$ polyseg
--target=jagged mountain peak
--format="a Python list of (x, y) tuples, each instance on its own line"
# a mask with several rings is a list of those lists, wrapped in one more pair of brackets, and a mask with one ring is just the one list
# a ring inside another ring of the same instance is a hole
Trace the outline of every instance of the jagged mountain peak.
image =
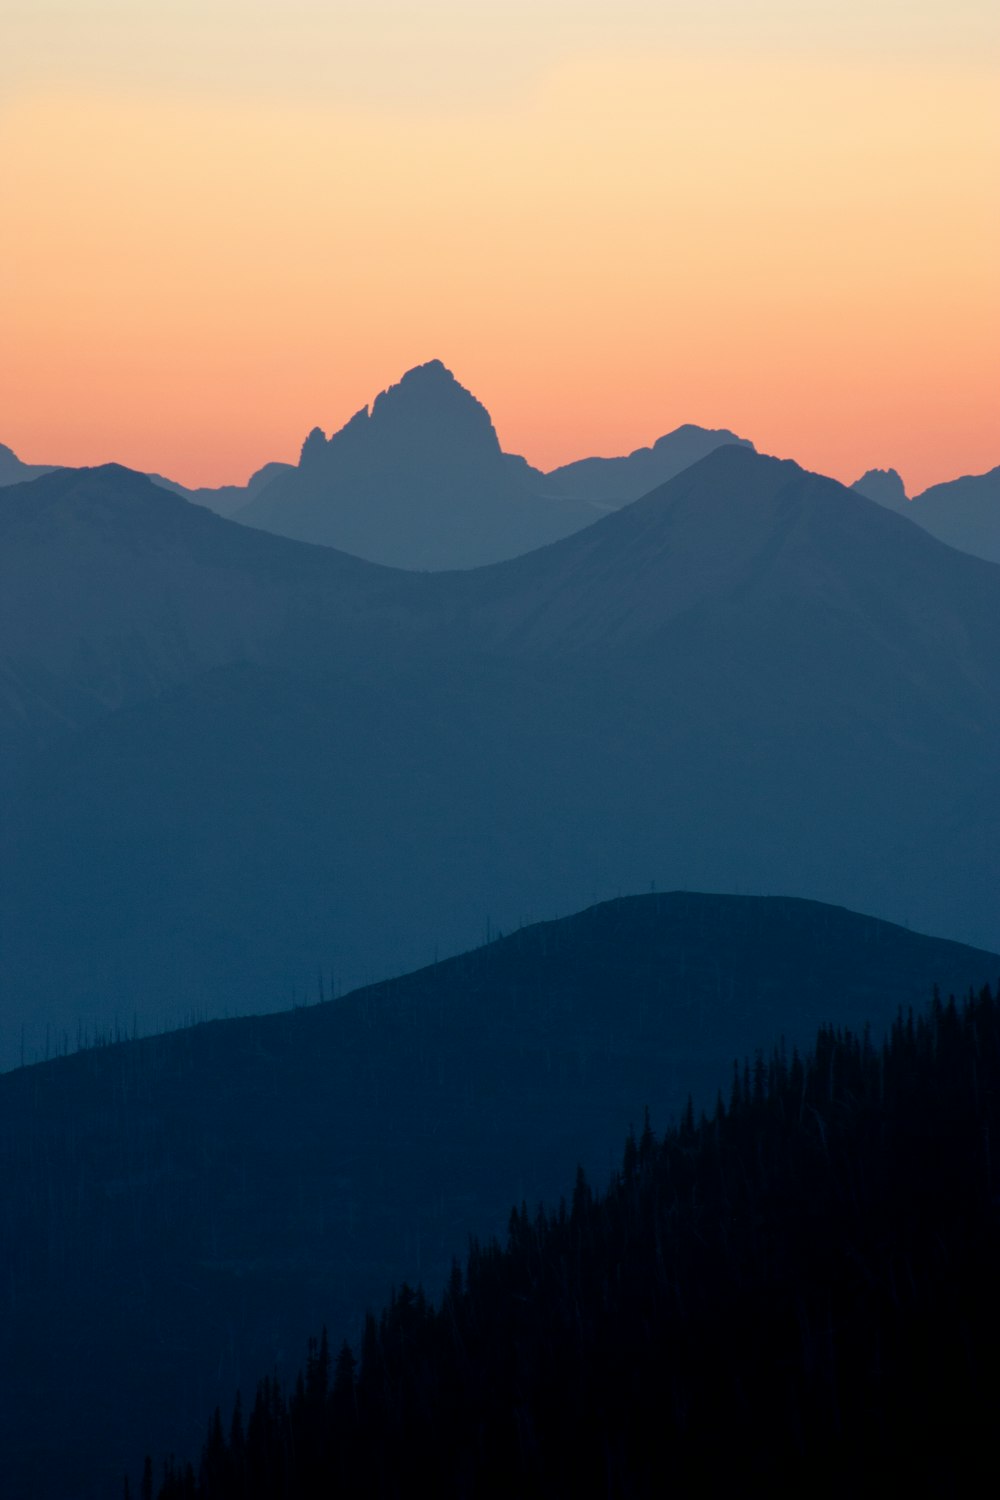
[(368, 465), (415, 461), (447, 470), (485, 462), (492, 465), (502, 456), (499, 441), (488, 411), (438, 358), (405, 371), (400, 380), (379, 393), (371, 404), (361, 408), (328, 439), (318, 425), (308, 435), (301, 450), (300, 468), (316, 470), (328, 465), (355, 458)]
[(851, 487), (855, 491), (880, 504), (894, 510), (903, 511), (909, 504), (904, 483), (898, 471), (893, 468), (873, 468), (865, 472)]
[(380, 436), (392, 437), (392, 428), (405, 428), (408, 437), (438, 444), (443, 436), (479, 448), (485, 446), (494, 454), (500, 454), (500, 444), (486, 407), (462, 385), (442, 361), (435, 359), (407, 371), (398, 382), (380, 393), (371, 406), (370, 421)]

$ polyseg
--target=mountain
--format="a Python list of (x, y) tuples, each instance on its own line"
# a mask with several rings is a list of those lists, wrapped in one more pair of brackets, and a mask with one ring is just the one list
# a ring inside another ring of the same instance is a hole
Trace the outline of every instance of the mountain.
[(413, 569), (469, 568), (527, 551), (577, 530), (600, 513), (593, 506), (550, 493), (544, 476), (520, 459), (503, 453), (487, 410), (436, 360), (411, 370), (329, 439), (317, 427), (306, 439), (298, 468), (273, 480), (237, 514), (240, 521), (285, 535), (338, 548), (375, 561)]
[(660, 1141), (648, 1123), (627, 1142), (620, 1169), (604, 1192), (580, 1173), (558, 1207), (512, 1207), (506, 1243), (473, 1244), (434, 1305), (408, 1282), (394, 1290), (380, 1317), (368, 1316), (358, 1354), (315, 1336), (294, 1388), (269, 1373), (226, 1428), (217, 1409), (197, 1467), (169, 1461), (159, 1500), (236, 1500), (377, 1492), (390, 1500), (413, 1495), (636, 1497), (790, 1493), (834, 1499), (852, 1490), (861, 1471), (869, 1493), (972, 1495), (993, 1458), (992, 1401), (1000, 1311), (996, 1288), (999, 1171), (989, 1144), (1000, 1126), (1000, 1008), (989, 987), (960, 1006), (938, 1000), (920, 1017), (899, 1018), (885, 1044), (824, 1027), (805, 1056), (779, 1049), (748, 1067), (708, 1118), (687, 1117)]
[(466, 947), (484, 932), (655, 883), (825, 897), (995, 948), (1000, 942), (993, 864), (1000, 813), (994, 745), (1000, 724), (1000, 571), (943, 545), (836, 482), (729, 445), (631, 506), (531, 556), (462, 574), (409, 574), (233, 525), (123, 470), (54, 475), (0, 495), (4, 795), (0, 1055), (8, 1065), (136, 1016), (142, 1030), (187, 1016), (275, 1008), (314, 988), (319, 970), (349, 987)]
[(908, 501), (901, 480), (895, 470), (870, 470), (853, 485), (853, 489), (905, 516), (948, 545), (969, 554), (1000, 564), (1000, 466), (984, 474), (964, 477), (931, 487)]
[(870, 469), (851, 486), (852, 489), (872, 500), (902, 514), (908, 514), (909, 502), (902, 479), (895, 469)]
[[(190, 488), (155, 472), (147, 475), (155, 484), (220, 515), (274, 533), (343, 550), (366, 559), (406, 569), (469, 568), (517, 556), (584, 527), (604, 513), (646, 493), (725, 442), (753, 445), (725, 430), (711, 431), (687, 424), (625, 458), (583, 460), (544, 474), (519, 456), (503, 453), (488, 412), (437, 359), (412, 369), (329, 438), (315, 427), (304, 442), (298, 466), (272, 461), (255, 472), (246, 485)], [(0, 446), (0, 486), (22, 482), (52, 471), (49, 466), (23, 466), (10, 449)]]
[(881, 1032), (901, 1009), (927, 1004), (934, 982), (960, 995), (1000, 975), (1000, 958), (814, 902), (674, 893), (615, 900), (565, 919), (519, 930), (459, 957), (330, 1002), (266, 1017), (232, 1020), (91, 1050), (0, 1076), (0, 1264), (6, 1306), (0, 1325), (0, 1434), (8, 1493), (73, 1500), (119, 1500), (124, 1472), (138, 1473), (144, 1451), (194, 1453), (203, 1438), (206, 1413), (275, 1368), (285, 1378), (312, 1331), (325, 1322), (335, 1343), (359, 1334), (363, 1313), (404, 1279), (421, 1279), (435, 1298), (469, 1238), (503, 1232), (511, 1204), (555, 1199), (578, 1161), (601, 1188), (619, 1159), (623, 1137), (648, 1103), (658, 1129), (680, 1115), (689, 1094), (708, 1109), (731, 1087), (733, 1062), (779, 1042), (804, 1048), (822, 1022)]
[[(270, 482), (294, 466), (271, 461), (255, 472), (245, 486), (229, 485), (213, 488), (205, 487), (192, 489), (159, 474), (152, 473), (147, 476), (156, 484), (196, 504), (203, 505), (221, 515), (230, 516), (244, 506)], [(9, 447), (0, 443), (0, 488), (29, 481), (57, 470), (64, 466), (24, 464)]]
[[(127, 703), (156, 697), (171, 686), (227, 663), (258, 660), (304, 616), (321, 629), (333, 610), (345, 607), (356, 581), (380, 571), (354, 559), (296, 546), (228, 524), (127, 469), (112, 465), (94, 469), (59, 469), (32, 483), (8, 487), (0, 493), (0, 679), (0, 774), (16, 753), (33, 752), (54, 735), (81, 729)], [(365, 584), (370, 598), (377, 598), (378, 585)]]
[(253, 473), (246, 486), (235, 485), (189, 488), (158, 474), (147, 475), (153, 482), (179, 495), (195, 504), (204, 506), (220, 515), (227, 517), (233, 517), (274, 480), (293, 471), (294, 465), (278, 462), (269, 462)]
[(613, 508), (638, 498), (656, 488), (724, 444), (736, 444), (753, 450), (753, 444), (725, 429), (706, 429), (686, 423), (658, 439), (652, 446), (635, 450), (627, 456), (614, 458), (593, 457), (573, 462), (549, 472), (546, 477), (549, 487), (557, 493)]
[(964, 477), (931, 487), (915, 497), (912, 503), (912, 518), (937, 538), (958, 549), (1000, 563), (1000, 465), (984, 474)]
[(0, 443), (0, 488), (32, 480), (52, 471), (52, 466), (24, 464), (17, 456), (12, 449)]
[(727, 444), (649, 496), (532, 555), (480, 570), (441, 574), (399, 572), (234, 525), (123, 472), (46, 478), (0, 496), (5, 704), (2, 741), (8, 754), (0, 891), (6, 930), (0, 961), (2, 1055), (7, 1064), (72, 1042), (82, 1029), (274, 1008), (315, 988), (318, 971), (349, 987), (467, 947), (485, 932), (656, 885), (803, 894), (992, 947), (1000, 946), (995, 870), (1000, 814), (995, 746), (1000, 728), (1000, 569), (954, 551), (840, 484)]
[(329, 439), (316, 427), (305, 440), (298, 468), (265, 485), (236, 515), (242, 522), (303, 540), (317, 542), (396, 567), (437, 570), (474, 567), (520, 555), (579, 530), (603, 514), (651, 490), (726, 442), (753, 447), (727, 431), (684, 426), (624, 458), (583, 460), (544, 474), (520, 457), (503, 452), (488, 413), (439, 360), (412, 369)]

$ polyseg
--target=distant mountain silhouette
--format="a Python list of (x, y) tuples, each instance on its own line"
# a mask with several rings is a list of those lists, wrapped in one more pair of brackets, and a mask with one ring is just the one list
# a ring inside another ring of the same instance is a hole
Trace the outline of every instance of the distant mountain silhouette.
[(32, 483), (8, 487), (0, 493), (0, 777), (7, 762), (54, 734), (81, 728), (125, 704), (157, 696), (172, 685), (228, 662), (254, 660), (304, 612), (319, 622), (328, 611), (326, 595), (335, 579), (340, 599), (351, 578), (377, 571), (354, 559), (320, 553), (230, 525), (128, 469), (113, 465), (92, 469), (55, 471)]
[(902, 514), (951, 547), (993, 562), (1000, 562), (1000, 465), (984, 474), (964, 477), (932, 486), (910, 500), (906, 499), (901, 480), (895, 470), (871, 470), (854, 483), (853, 488), (881, 504)]
[(333, 1345), (358, 1336), (365, 1307), (383, 1303), (392, 1285), (420, 1279), (435, 1299), (469, 1237), (503, 1233), (512, 1204), (557, 1200), (578, 1161), (599, 1188), (619, 1161), (624, 1135), (648, 1104), (657, 1130), (677, 1119), (689, 1094), (708, 1110), (731, 1085), (733, 1062), (777, 1044), (804, 1047), (822, 1022), (881, 1032), (900, 1008), (924, 1008), (934, 983), (960, 996), (1000, 975), (1000, 958), (812, 902), (674, 893), (611, 901), (564, 920), (527, 928), (460, 957), (323, 1005), (99, 1049), (0, 1077), (0, 1236), (6, 1305), (0, 1325), (0, 1424), (6, 1492), (39, 1500), (119, 1500), (123, 1472), (139, 1473), (144, 1452), (195, 1454), (216, 1401), (228, 1412), (237, 1385), (248, 1404), (259, 1376), (295, 1368), (309, 1333), (327, 1323)]
[(504, 927), (648, 884), (790, 892), (848, 904), (987, 946), (1000, 946), (995, 861), (1000, 825), (996, 744), (1000, 728), (1000, 569), (955, 551), (838, 483), (727, 444), (652, 494), (569, 538), (509, 563), (450, 575), (395, 571), (228, 523), (122, 470), (55, 475), (0, 493), (0, 740), (5, 758), (1, 1051), (9, 1065), (19, 1056), (22, 1023), (29, 1058), (87, 1025), (138, 1013), (140, 1022), (280, 1005), (332, 967), (345, 984), (407, 968), (475, 941), (490, 920)]
[(706, 429), (686, 424), (659, 438), (652, 446), (635, 450), (627, 456), (615, 458), (588, 458), (570, 463), (552, 471), (546, 477), (549, 485), (559, 493), (616, 508), (651, 491), (724, 444), (736, 444), (753, 450), (753, 444), (725, 429)]
[[(328, 439), (320, 427), (313, 428), (303, 444), (298, 465), (271, 461), (255, 472), (247, 484), (191, 488), (155, 472), (147, 475), (155, 484), (223, 516), (274, 533), (343, 550), (369, 560), (411, 570), (468, 568), (508, 559), (580, 530), (604, 513), (646, 493), (725, 442), (753, 445), (723, 429), (714, 432), (688, 424), (624, 458), (581, 460), (545, 474), (517, 455), (503, 453), (488, 412), (438, 359), (410, 370)], [(50, 466), (26, 466), (0, 444), (0, 486), (21, 482), (51, 471)]]
[(148, 475), (153, 482), (172, 491), (193, 503), (201, 505), (225, 517), (232, 517), (274, 480), (284, 474), (293, 471), (294, 465), (278, 462), (269, 462), (256, 471), (245, 486), (229, 485), (214, 488), (210, 487), (189, 488), (154, 472)]
[(854, 490), (881, 505), (902, 514), (909, 514), (909, 502), (902, 479), (895, 469), (870, 469), (850, 487)]
[[(215, 488), (189, 488), (156, 472), (146, 476), (159, 486), (225, 516), (229, 516), (242, 507), (266, 485), (283, 473), (292, 469), (292, 465), (272, 461), (256, 471), (246, 486), (228, 485)], [(9, 447), (0, 443), (0, 487), (27, 482), (65, 467), (54, 465), (29, 465), (22, 462)]]
[(930, 533), (949, 545), (974, 555), (1000, 563), (1000, 465), (984, 474), (964, 477), (929, 488), (914, 498), (910, 515)]
[(12, 449), (0, 443), (0, 488), (32, 480), (52, 471), (54, 466), (25, 464), (17, 456)]
[(600, 513), (591, 506), (550, 494), (544, 475), (516, 457), (504, 455), (487, 411), (438, 360), (412, 369), (328, 440), (315, 428), (303, 445), (299, 468), (272, 481), (237, 514), (240, 521), (296, 538), (335, 547), (372, 560), (408, 568), (467, 568), (528, 551), (578, 529)]

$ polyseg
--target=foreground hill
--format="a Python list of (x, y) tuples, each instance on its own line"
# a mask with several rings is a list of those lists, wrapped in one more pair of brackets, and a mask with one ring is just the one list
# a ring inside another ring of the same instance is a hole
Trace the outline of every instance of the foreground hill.
[(792, 892), (851, 905), (986, 946), (1000, 946), (995, 850), (1000, 840), (1000, 656), (1000, 569), (960, 554), (834, 482), (730, 444), (655, 492), (570, 538), (510, 563), (454, 575), (398, 572), (233, 525), (124, 473), (42, 479), (1, 499), (30, 508), (37, 486), (84, 484), (5, 546), (5, 681), (19, 690), (5, 722), (37, 733), (4, 801), (1, 1056), (35, 1058), (89, 1026), (155, 1026), (188, 1015), (268, 1009), (315, 988), (318, 970), (348, 987), (467, 947), (485, 932), (657, 882), (657, 886)]
[(569, 1207), (511, 1215), (507, 1249), (473, 1246), (464, 1273), (456, 1266), (437, 1312), (407, 1284), (366, 1328), (359, 1365), (345, 1344), (332, 1371), (328, 1345), (317, 1338), (290, 1402), (272, 1377), (261, 1383), (247, 1421), (236, 1405), (228, 1442), (217, 1412), (199, 1470), (173, 1470), (160, 1500), (300, 1500), (320, 1494), (581, 1497), (792, 1493), (834, 1497), (862, 1492), (947, 1495), (977, 1494), (992, 1463), (996, 1344), (1000, 1335), (998, 1169), (990, 1144), (1000, 1124), (1000, 1004), (988, 988), (962, 1008), (938, 1001), (916, 1024), (900, 1016), (886, 1045), (824, 1029), (807, 1057), (779, 1051), (736, 1080), (730, 1100), (697, 1126), (691, 1116), (660, 1143), (649, 1129), (627, 1144), (623, 1166), (607, 1193), (596, 1195), (579, 1174)]
[(733, 1060), (780, 1041), (804, 1046), (820, 1023), (889, 1025), (898, 1007), (923, 1004), (935, 982), (959, 995), (1000, 975), (1000, 958), (833, 908), (802, 901), (672, 894), (625, 899), (512, 934), (472, 953), (323, 1005), (93, 1050), (0, 1076), (0, 1268), (6, 1308), (0, 1327), (0, 1428), (6, 1482), (12, 1494), (120, 1497), (122, 1473), (137, 1471), (145, 1443), (156, 1452), (196, 1450), (206, 1412), (275, 1367), (285, 1375), (313, 1329), (326, 1322), (334, 1339), (357, 1337), (365, 1305), (377, 1305), (402, 1278), (421, 1279), (435, 1296), (469, 1236), (500, 1232), (512, 1202), (555, 1198), (576, 1161), (602, 1186), (618, 1157), (623, 1136), (648, 1103), (658, 1126), (679, 1115), (689, 1094), (707, 1108), (730, 1086)]

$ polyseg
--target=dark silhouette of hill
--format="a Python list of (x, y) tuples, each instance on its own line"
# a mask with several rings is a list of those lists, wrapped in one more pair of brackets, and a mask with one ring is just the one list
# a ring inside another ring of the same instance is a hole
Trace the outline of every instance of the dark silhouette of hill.
[(579, 907), (599, 897), (656, 885), (791, 892), (850, 905), (986, 946), (1000, 946), (997, 892), (1000, 572), (959, 553), (836, 483), (730, 444), (642, 500), (529, 557), (462, 574), (398, 572), (231, 524), (120, 471), (47, 478), (2, 497), (4, 744), (31, 736), (31, 750), (9, 761), (0, 883), (4, 1061), (37, 1056), (75, 1040), (79, 1028), (138, 1017), (141, 1030), (186, 1016), (275, 1008), (314, 987), (318, 969), (349, 986), (463, 949), (487, 930)]
[(870, 469), (850, 487), (872, 500), (902, 514), (908, 514), (909, 502), (902, 479), (895, 469)]
[(1000, 1332), (998, 1170), (990, 1145), (1000, 1121), (1000, 1005), (987, 988), (962, 1007), (936, 999), (928, 1016), (899, 1016), (888, 1042), (825, 1028), (806, 1057), (779, 1050), (736, 1077), (730, 1099), (697, 1125), (691, 1115), (660, 1142), (648, 1127), (627, 1142), (622, 1166), (607, 1192), (595, 1193), (583, 1174), (557, 1210), (512, 1209), (507, 1245), (473, 1246), (463, 1269), (456, 1266), (437, 1311), (406, 1283), (365, 1327), (359, 1362), (345, 1343), (333, 1365), (328, 1340), (316, 1338), (291, 1397), (272, 1376), (262, 1381), (251, 1410), (235, 1409), (228, 1437), (217, 1412), (196, 1472), (175, 1467), (160, 1492), (161, 1500), (243, 1500), (328, 1494), (583, 1497), (792, 1493), (836, 1497), (855, 1492), (956, 1495), (976, 1493), (992, 1461), (996, 1344)]
[(32, 480), (52, 471), (53, 466), (39, 465), (30, 465), (22, 462), (10, 447), (0, 443), (0, 488)]
[(614, 508), (645, 495), (724, 444), (736, 444), (753, 450), (754, 444), (725, 429), (706, 429), (690, 424), (685, 424), (658, 439), (652, 446), (638, 449), (626, 456), (611, 458), (592, 457), (572, 462), (549, 472), (546, 476), (549, 486), (557, 492), (576, 499), (586, 499), (601, 505)]
[(608, 1180), (628, 1126), (648, 1104), (659, 1127), (679, 1116), (689, 1094), (708, 1109), (730, 1084), (733, 1060), (779, 1042), (805, 1047), (819, 1024), (888, 1026), (899, 1007), (924, 1004), (934, 983), (961, 994), (1000, 975), (1000, 958), (809, 901), (674, 894), (615, 900), (564, 920), (526, 928), (460, 957), (322, 1005), (102, 1047), (0, 1076), (0, 1228), (5, 1306), (0, 1328), (0, 1434), (8, 1493), (72, 1499), (121, 1495), (121, 1474), (138, 1470), (144, 1450), (195, 1452), (207, 1412), (276, 1367), (285, 1379), (311, 1331), (325, 1322), (336, 1340), (358, 1337), (365, 1305), (378, 1305), (403, 1278), (420, 1278), (435, 1297), (471, 1232), (483, 1238), (503, 1230), (511, 1202), (553, 1200), (577, 1161), (599, 1187)]

